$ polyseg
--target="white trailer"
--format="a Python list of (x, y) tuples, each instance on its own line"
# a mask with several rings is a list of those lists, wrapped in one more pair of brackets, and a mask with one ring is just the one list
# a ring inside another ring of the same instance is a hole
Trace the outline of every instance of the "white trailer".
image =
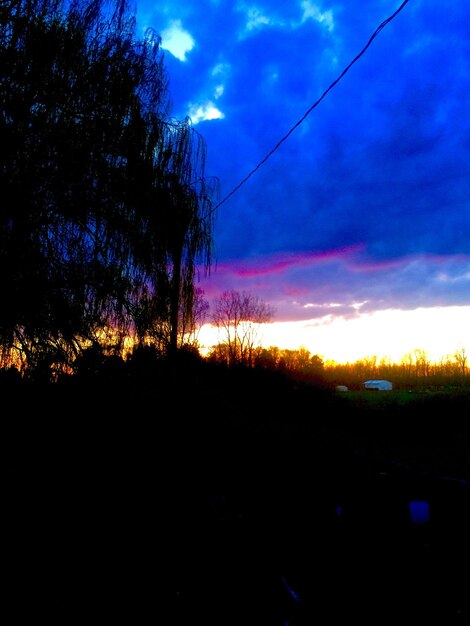
[(376, 390), (381, 391), (388, 390), (392, 390), (393, 386), (391, 382), (386, 380), (368, 380), (363, 383), (363, 388), (366, 390)]

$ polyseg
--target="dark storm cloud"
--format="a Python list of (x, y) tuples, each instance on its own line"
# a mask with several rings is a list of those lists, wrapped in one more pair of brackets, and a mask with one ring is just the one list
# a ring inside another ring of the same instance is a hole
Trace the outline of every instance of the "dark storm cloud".
[[(359, 303), (362, 310), (470, 304), (470, 73), (469, 4), (411, 0), (397, 17), (380, 32), (367, 51), (271, 157), (218, 209), (215, 233), (217, 267), (203, 286), (210, 297), (227, 287), (254, 291), (277, 308), (277, 319), (298, 319), (322, 315), (334, 302), (336, 309), (354, 314)], [(399, 1), (297, 2), (153, 2), (139, 0), (139, 15), (162, 33), (171, 23), (190, 35), (195, 44), (182, 61), (166, 49), (165, 54), (176, 117), (192, 113), (207, 146), (207, 174), (219, 178), (222, 200), (253, 170), (361, 50), (380, 22), (398, 9)]]

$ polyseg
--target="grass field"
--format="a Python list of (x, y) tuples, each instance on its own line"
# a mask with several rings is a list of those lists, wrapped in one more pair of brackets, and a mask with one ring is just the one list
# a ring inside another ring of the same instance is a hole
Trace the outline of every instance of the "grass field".
[[(469, 397), (460, 393), (348, 392), (340, 395), (306, 387), (276, 385), (241, 379), (191, 384), (170, 405), (162, 390), (116, 387), (29, 389), (10, 397), (12, 409), (3, 417), (6, 478), (5, 498), (7, 550), (8, 596), (20, 623), (46, 615), (49, 623), (63, 624), (77, 617), (86, 622), (93, 616), (145, 623), (148, 619), (171, 626), (185, 626), (196, 621), (212, 626), (308, 626), (357, 620), (362, 624), (401, 623), (406, 618), (418, 623), (461, 623), (469, 617), (467, 564), (470, 557), (468, 480), (470, 476)], [(409, 500), (430, 504), (431, 523), (413, 525), (409, 519)]]

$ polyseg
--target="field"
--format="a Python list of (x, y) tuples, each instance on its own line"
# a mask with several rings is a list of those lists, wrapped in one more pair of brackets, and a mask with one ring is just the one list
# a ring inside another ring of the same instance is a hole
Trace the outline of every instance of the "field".
[[(468, 575), (470, 507), (469, 492), (469, 397), (458, 393), (412, 394), (397, 392), (350, 392), (339, 395), (307, 387), (238, 379), (235, 385), (223, 379), (209, 386), (198, 381), (179, 396), (175, 411), (161, 401), (161, 389), (100, 387), (72, 395), (70, 387), (37, 392), (35, 396), (16, 398), (17, 411), (4, 416), (4, 443), (7, 474), (6, 494), (8, 595), (20, 619), (47, 614), (50, 624), (93, 615), (97, 618), (163, 622), (171, 626), (184, 626), (195, 621), (210, 625), (303, 626), (357, 619), (364, 625), (409, 620), (450, 624), (469, 617)], [(410, 513), (424, 507), (424, 518), (416, 522)]]

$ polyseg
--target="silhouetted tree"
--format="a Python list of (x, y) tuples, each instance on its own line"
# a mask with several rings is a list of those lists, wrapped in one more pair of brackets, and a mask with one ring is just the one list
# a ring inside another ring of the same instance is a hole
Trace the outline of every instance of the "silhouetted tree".
[(416, 377), (426, 377), (430, 375), (431, 363), (430, 357), (425, 350), (421, 349), (415, 349), (412, 354), (414, 361), (415, 365)]
[(280, 349), (275, 347), (259, 350), (256, 356), (255, 363), (257, 367), (261, 367), (265, 369), (276, 369), (288, 375), (289, 377), (299, 381), (311, 382), (319, 380), (322, 377), (324, 364), (320, 356), (311, 354), (309, 350), (301, 346), (298, 350)]
[(465, 377), (467, 372), (467, 366), (468, 356), (464, 347), (459, 349), (454, 352), (454, 358), (459, 368), (461, 375)]
[(254, 365), (255, 350), (259, 348), (259, 334), (260, 325), (270, 322), (274, 314), (274, 309), (259, 298), (247, 292), (238, 292), (234, 290), (224, 291), (215, 302), (212, 322), (221, 332), (223, 336), (222, 345), (226, 346), (228, 363), (232, 365), (238, 363), (250, 366)]
[(275, 346), (271, 346), (268, 348), (261, 348), (258, 353), (256, 359), (256, 366), (262, 368), (270, 370), (276, 370), (279, 366), (280, 360), (280, 356), (282, 352), (280, 348)]
[(189, 310), (192, 304), (197, 257), (201, 254), (206, 271), (210, 265), (213, 184), (204, 179), (203, 142), (188, 122), (169, 121), (168, 83), (158, 36), (150, 29), (141, 41), (135, 38), (135, 18), (129, 13), (126, 0), (107, 3), (102, 0), (5, 0), (0, 7), (0, 279), (4, 296), (0, 313), (0, 342), (7, 353), (13, 347), (30, 366), (40, 362), (71, 362), (85, 345), (104, 342), (118, 353), (125, 336), (135, 329), (139, 337), (147, 332), (156, 319), (171, 325), (167, 345), (175, 344), (181, 302)]
[[(164, 264), (157, 264), (149, 274), (148, 279), (152, 286), (152, 293), (157, 295), (158, 304), (155, 308), (152, 296), (148, 301), (153, 312), (149, 321), (153, 333), (157, 332), (173, 354), (183, 341), (187, 326), (191, 321), (197, 295), (195, 284), (199, 262), (206, 274), (210, 271), (213, 248), (212, 234), (214, 218), (213, 199), (217, 192), (217, 179), (204, 177), (206, 147), (202, 136), (192, 127), (190, 118), (180, 122), (166, 123), (162, 137), (161, 157), (156, 165), (156, 176), (158, 188), (155, 231), (158, 246), (162, 246)], [(165, 298), (158, 296), (163, 293)]]
[(182, 345), (199, 349), (199, 342), (198, 338), (201, 328), (207, 319), (210, 307), (209, 303), (204, 297), (204, 291), (199, 288), (195, 288), (193, 296), (191, 306), (187, 306), (182, 308), (179, 321), (181, 329), (179, 333)]

